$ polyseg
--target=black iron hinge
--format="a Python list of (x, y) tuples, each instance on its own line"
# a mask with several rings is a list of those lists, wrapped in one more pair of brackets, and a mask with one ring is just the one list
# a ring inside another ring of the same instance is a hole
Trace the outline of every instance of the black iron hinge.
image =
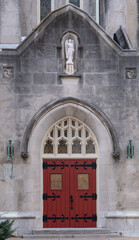
[(93, 200), (97, 200), (97, 194), (96, 193), (92, 193), (92, 195), (88, 195), (86, 192), (84, 195), (80, 195), (80, 198), (82, 198), (86, 201), (89, 199), (87, 198), (91, 198)]

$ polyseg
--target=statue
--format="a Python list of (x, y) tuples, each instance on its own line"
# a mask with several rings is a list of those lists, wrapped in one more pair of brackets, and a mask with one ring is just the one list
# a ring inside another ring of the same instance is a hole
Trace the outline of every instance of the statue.
[(67, 39), (65, 42), (65, 47), (66, 63), (66, 70), (67, 74), (71, 74), (70, 75), (74, 73), (74, 64), (73, 60), (74, 52), (74, 40), (70, 39)]
[(66, 64), (73, 64), (73, 60), (74, 48), (74, 41), (71, 39), (67, 39), (65, 42), (65, 46), (66, 58), (67, 62), (66, 60)]

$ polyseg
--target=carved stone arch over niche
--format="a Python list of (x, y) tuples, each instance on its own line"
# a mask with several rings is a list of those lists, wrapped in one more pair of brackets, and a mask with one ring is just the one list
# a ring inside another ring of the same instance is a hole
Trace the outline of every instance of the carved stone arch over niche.
[[(119, 143), (116, 132), (112, 124), (105, 114), (97, 107), (90, 102), (70, 97), (66, 98), (62, 98), (48, 103), (41, 108), (34, 116), (28, 125), (23, 137), (21, 148), (21, 155), (24, 159), (33, 154), (34, 154), (35, 159), (37, 155), (40, 156), (40, 151), (42, 143), (42, 140), (50, 127), (57, 121), (68, 116), (76, 118), (83, 122), (89, 127), (96, 137), (98, 144), (99, 150), (99, 154), (100, 160), (102, 155), (103, 162), (104, 160), (104, 155), (108, 155), (105, 157), (106, 161), (112, 155), (115, 159), (119, 159), (120, 155)], [(34, 150), (31, 150), (34, 148), (30, 145), (35, 145)]]
[[(62, 58), (63, 72), (69, 74), (67, 75), (71, 75), (75, 73), (76, 71), (77, 73), (78, 67), (77, 61), (78, 59), (78, 54), (79, 40), (78, 35), (73, 32), (69, 31), (65, 33), (64, 33), (61, 38), (62, 54)], [(71, 43), (72, 41), (74, 51), (73, 52), (73, 66), (71, 71), (67, 69), (67, 63), (66, 65), (67, 60), (66, 55), (66, 42), (68, 41), (71, 40)]]

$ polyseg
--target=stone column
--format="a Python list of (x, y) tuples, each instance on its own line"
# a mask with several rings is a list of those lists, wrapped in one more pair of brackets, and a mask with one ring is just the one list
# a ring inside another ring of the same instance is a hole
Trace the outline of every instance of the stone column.
[(0, 43), (7, 44), (16, 44), (20, 42), (21, 38), (20, 20), (20, 16), (19, 18), (20, 12), (20, 0), (0, 0), (0, 27), (1, 31), (0, 32), (1, 34), (0, 39)]

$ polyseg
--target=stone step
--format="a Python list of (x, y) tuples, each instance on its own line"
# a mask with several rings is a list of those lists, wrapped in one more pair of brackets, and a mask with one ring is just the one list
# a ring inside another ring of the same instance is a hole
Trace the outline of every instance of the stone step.
[(116, 237), (119, 235), (110, 233), (109, 229), (97, 228), (44, 228), (42, 229), (34, 229), (30, 235), (29, 234), (25, 234), (24, 233), (23, 238), (59, 238), (85, 238), (102, 237)]
[(35, 234), (29, 235), (30, 234), (25, 234), (24, 233), (23, 238), (35, 239), (39, 239), (44, 238), (44, 239), (49, 238), (59, 238), (57, 239), (64, 238), (112, 238), (119, 237), (119, 235), (115, 234), (38, 234), (40, 235)]
[(42, 229), (34, 229), (32, 232), (32, 234), (38, 235), (41, 234), (58, 234), (56, 235), (61, 234), (108, 234), (110, 233), (109, 229), (97, 228), (44, 228)]

